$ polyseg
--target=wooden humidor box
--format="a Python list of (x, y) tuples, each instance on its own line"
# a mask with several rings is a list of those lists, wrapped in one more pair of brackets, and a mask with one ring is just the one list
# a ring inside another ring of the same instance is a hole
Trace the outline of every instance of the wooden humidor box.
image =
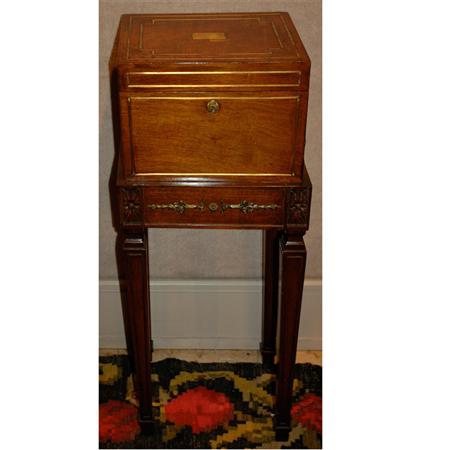
[(250, 186), (254, 183), (275, 186), (300, 184), (303, 165), (310, 65), (308, 56), (288, 13), (269, 13), (162, 15), (156, 14), (124, 15), (121, 19), (110, 62), (112, 86), (117, 104), (120, 133), (120, 158), (122, 181), (126, 184), (142, 183), (155, 186), (188, 183)]

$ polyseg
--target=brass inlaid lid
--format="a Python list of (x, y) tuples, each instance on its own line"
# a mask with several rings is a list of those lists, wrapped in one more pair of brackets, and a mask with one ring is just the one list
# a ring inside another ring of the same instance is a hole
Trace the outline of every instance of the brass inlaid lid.
[(288, 13), (268, 12), (264, 13), (173, 14), (139, 14), (122, 16), (119, 29), (118, 62), (136, 62), (154, 60), (169, 60), (173, 62), (192, 61), (246, 61), (291, 60), (308, 63), (309, 59)]

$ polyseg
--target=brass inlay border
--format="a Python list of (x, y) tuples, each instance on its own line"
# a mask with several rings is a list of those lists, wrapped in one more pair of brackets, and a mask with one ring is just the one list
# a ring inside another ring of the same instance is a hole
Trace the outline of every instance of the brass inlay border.
[(286, 31), (289, 37), (293, 47), (295, 50), (296, 56), (300, 56), (300, 55), (295, 44), (295, 42), (291, 33), (286, 23), (283, 15), (280, 15), (282, 21), (284, 25)]
[[(213, 13), (179, 13), (171, 14), (172, 17), (167, 17), (167, 14), (162, 13), (144, 14), (137, 14), (133, 17), (144, 18), (160, 21), (176, 19), (177, 20), (202, 20), (209, 17), (214, 20), (227, 19), (225, 20), (231, 19), (235, 20), (236, 18), (241, 19), (251, 19), (260, 20), (259, 16), (280, 16), (280, 13), (276, 12), (272, 12), (243, 12), (229, 13), (225, 12)], [(182, 16), (186, 16), (189, 15), (189, 18)], [(220, 13), (220, 19), (218, 16)]]
[(300, 71), (280, 70), (281, 71), (275, 70), (276, 71), (270, 70), (263, 71), (147, 71), (127, 72), (130, 74), (189, 74), (244, 74), (263, 73), (261, 74), (268, 73), (301, 73)]
[[(136, 99), (143, 100), (163, 99), (168, 100), (174, 99), (175, 100), (197, 100), (211, 99), (211, 96), (185, 97), (166, 96), (162, 97), (158, 96), (131, 96), (127, 98), (132, 100)], [(242, 99), (247, 100), (251, 99), (252, 100), (289, 99), (299, 99), (299, 96), (268, 96), (260, 97), (250, 96), (252, 97), (244, 96), (235, 97), (229, 96), (214, 96), (214, 98), (223, 99), (227, 99), (240, 100)]]
[(274, 22), (271, 22), (273, 30), (275, 35), (278, 40), (280, 48), (283, 49), (284, 49), (284, 47), (281, 40), (277, 30), (276, 26)]
[(143, 48), (143, 23), (141, 23), (140, 25), (139, 38), (139, 42), (138, 47), (141, 51)]
[[(296, 116), (295, 121), (297, 125), (299, 124), (300, 113), (300, 109), (301, 105), (300, 102), (300, 97), (297, 97), (297, 99)], [(296, 152), (293, 152), (291, 160), (291, 166), (292, 176), (295, 176), (295, 172)], [(298, 131), (298, 126), (296, 126), (295, 130), (294, 141), (294, 145), (296, 144), (298, 136), (297, 137)]]
[(152, 19), (152, 25), (158, 22), (179, 21), (204, 21), (206, 20), (211, 21), (232, 20), (236, 21), (237, 20), (255, 20), (260, 23), (261, 23), (260, 17), (235, 17), (231, 16), (219, 17), (211, 15), (206, 15), (204, 16), (192, 17), (186, 18), (180, 17), (160, 18)]
[(128, 128), (130, 147), (131, 159), (130, 164), (131, 162), (131, 166), (130, 168), (133, 175), (137, 174), (136, 173), (135, 160), (135, 155), (133, 142), (132, 135), (132, 124), (131, 103), (131, 97), (127, 98), (128, 121)]
[(160, 173), (134, 172), (133, 175), (142, 176), (172, 176), (189, 177), (193, 177), (200, 178), (206, 176), (251, 176), (260, 177), (269, 176), (267, 177), (274, 176), (283, 176), (290, 177), (296, 175), (291, 173), (259, 173), (255, 174), (249, 173), (220, 173), (216, 172), (212, 173), (167, 173), (169, 172)]
[[(151, 50), (152, 55), (160, 59), (166, 59), (172, 57), (189, 58), (196, 57), (200, 58), (205, 56), (200, 53), (156, 53), (155, 50)], [(232, 56), (250, 56), (272, 55), (274, 52), (234, 52), (232, 53), (226, 53), (227, 57)], [(213, 60), (218, 59), (210, 56), (205, 57)], [(290, 58), (287, 55), (286, 58)]]
[(187, 88), (206, 87), (217, 88), (224, 87), (222, 88), (239, 87), (297, 87), (299, 84), (235, 84), (227, 85), (223, 84), (219, 85), (201, 84), (189, 85), (175, 84), (177, 85), (172, 84), (168, 85), (136, 85), (128, 84), (128, 88), (166, 88), (171, 87), (176, 88), (180, 87), (181, 88)]
[(133, 20), (133, 16), (130, 16), (128, 23), (127, 43), (127, 59), (130, 59), (130, 46), (131, 32), (131, 28)]

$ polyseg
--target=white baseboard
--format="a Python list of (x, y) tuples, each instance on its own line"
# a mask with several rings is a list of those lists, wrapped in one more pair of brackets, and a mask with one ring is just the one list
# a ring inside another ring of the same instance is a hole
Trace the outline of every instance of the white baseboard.
[[(262, 280), (151, 280), (152, 336), (155, 348), (242, 349), (258, 349), (261, 338), (262, 306)], [(117, 281), (100, 281), (100, 348), (126, 348), (123, 327), (119, 285)], [(318, 350), (322, 349), (322, 288), (321, 280), (305, 280), (298, 347), (302, 349)]]

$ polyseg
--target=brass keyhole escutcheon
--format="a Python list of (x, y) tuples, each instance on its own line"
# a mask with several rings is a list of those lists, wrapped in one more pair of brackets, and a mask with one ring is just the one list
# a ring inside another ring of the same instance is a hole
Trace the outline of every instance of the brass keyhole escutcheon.
[(212, 113), (216, 113), (219, 111), (220, 107), (220, 104), (215, 100), (213, 99), (209, 101), (208, 102), (206, 106), (208, 112)]
[(210, 203), (209, 206), (210, 211), (213, 212), (217, 211), (219, 206), (218, 205), (217, 203), (213, 202), (214, 203)]

